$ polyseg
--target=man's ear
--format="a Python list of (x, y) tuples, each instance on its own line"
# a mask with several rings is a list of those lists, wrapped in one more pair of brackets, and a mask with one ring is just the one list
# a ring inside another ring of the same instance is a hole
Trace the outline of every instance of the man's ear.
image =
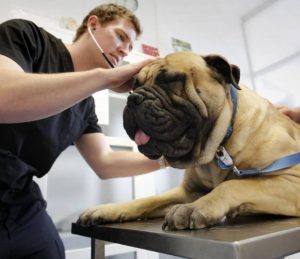
[(203, 56), (203, 58), (206, 62), (209, 67), (211, 68), (224, 79), (226, 83), (230, 83), (231, 84), (237, 89), (241, 90), (241, 89), (238, 84), (239, 83), (240, 75), (240, 70), (236, 65), (232, 65), (227, 62), (226, 59), (219, 55), (206, 55), (208, 56)]
[(87, 23), (87, 27), (89, 27), (93, 30), (95, 30), (98, 24), (99, 24), (99, 20), (97, 16), (96, 15), (92, 15), (88, 17)]

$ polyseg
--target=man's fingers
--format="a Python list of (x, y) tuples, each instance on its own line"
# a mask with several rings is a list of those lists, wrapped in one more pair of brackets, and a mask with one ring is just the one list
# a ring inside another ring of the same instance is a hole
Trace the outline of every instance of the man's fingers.
[(151, 59), (153, 58), (149, 59), (148, 59), (133, 63), (129, 64), (128, 65), (128, 66), (132, 66), (132, 67), (135, 71), (137, 73), (145, 66), (155, 61), (156, 60), (158, 59), (156, 58)]
[(110, 90), (120, 93), (128, 92), (132, 90), (132, 87), (134, 79), (132, 78), (130, 79), (120, 86), (116, 88)]
[(116, 92), (128, 92), (132, 89), (132, 85), (134, 80), (134, 76), (139, 73), (142, 68), (158, 59), (156, 58), (152, 58), (129, 64), (128, 64), (109, 70), (109, 72), (113, 74), (110, 75), (114, 78), (112, 81), (112, 85), (110, 89)]

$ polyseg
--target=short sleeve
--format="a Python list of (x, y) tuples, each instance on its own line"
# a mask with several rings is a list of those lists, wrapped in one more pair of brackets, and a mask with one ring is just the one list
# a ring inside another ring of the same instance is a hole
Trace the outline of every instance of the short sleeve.
[(31, 72), (33, 67), (34, 59), (38, 55), (37, 52), (38, 51), (37, 46), (38, 45), (37, 40), (35, 28), (36, 26), (32, 23), (28, 21), (17, 19), (13, 20), (10, 20), (0, 24), (0, 54), (4, 55), (12, 59), (22, 67), (25, 72)]
[(98, 119), (97, 115), (95, 111), (95, 104), (94, 99), (95, 98), (91, 97), (89, 99), (89, 107), (90, 105), (89, 113), (87, 117), (87, 126), (83, 133), (83, 134), (92, 133), (102, 132), (102, 130), (99, 124), (98, 123)]

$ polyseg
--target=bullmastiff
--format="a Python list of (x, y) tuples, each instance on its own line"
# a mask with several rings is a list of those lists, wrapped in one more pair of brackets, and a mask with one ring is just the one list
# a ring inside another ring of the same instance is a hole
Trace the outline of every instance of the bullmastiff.
[(170, 166), (185, 169), (184, 179), (181, 185), (163, 194), (131, 201), (126, 203), (101, 205), (87, 210), (80, 217), (79, 222), (86, 225), (113, 222), (122, 222), (148, 218), (165, 217), (164, 228), (171, 229), (198, 229), (217, 224), (225, 218), (246, 214), (261, 213), (291, 216), (300, 216), (300, 161), (293, 162), (294, 156), (299, 160), (300, 142), (300, 127), (286, 116), (280, 113), (270, 102), (239, 83), (240, 72), (238, 67), (229, 63), (226, 59), (218, 55), (203, 56), (190, 52), (171, 54), (148, 65), (141, 70), (134, 85), (133, 93), (129, 95), (124, 112), (124, 127), (130, 138), (136, 141), (139, 151), (151, 159), (164, 158)]

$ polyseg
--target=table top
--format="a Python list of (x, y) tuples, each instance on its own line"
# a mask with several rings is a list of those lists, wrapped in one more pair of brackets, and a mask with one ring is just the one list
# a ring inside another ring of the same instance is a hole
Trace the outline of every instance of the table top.
[(277, 216), (241, 216), (234, 219), (228, 219), (216, 226), (198, 230), (182, 230), (168, 231), (162, 230), (163, 219), (122, 223), (107, 224), (87, 227), (74, 223), (72, 225), (72, 233), (93, 238), (112, 242), (148, 250), (189, 258), (212, 259), (210, 258), (223, 259), (233, 258), (245, 259), (262, 258), (266, 259), (271, 258), (280, 258), (300, 251), (300, 218), (285, 217)]

